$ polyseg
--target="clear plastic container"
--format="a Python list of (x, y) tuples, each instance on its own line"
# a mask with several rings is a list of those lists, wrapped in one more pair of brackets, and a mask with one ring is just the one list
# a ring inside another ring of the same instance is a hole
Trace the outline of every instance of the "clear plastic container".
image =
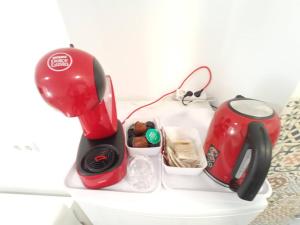
[(127, 169), (127, 174), (126, 179), (127, 183), (131, 186), (132, 189), (138, 192), (148, 192), (154, 189), (153, 187), (157, 184), (157, 178), (154, 168), (154, 164), (149, 156), (137, 155), (135, 156), (130, 158)]

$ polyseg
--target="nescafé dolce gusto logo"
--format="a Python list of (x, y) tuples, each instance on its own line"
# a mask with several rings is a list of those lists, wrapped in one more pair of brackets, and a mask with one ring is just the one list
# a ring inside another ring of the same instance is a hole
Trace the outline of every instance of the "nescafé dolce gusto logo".
[(49, 57), (47, 62), (49, 69), (53, 70), (54, 71), (64, 71), (70, 68), (72, 64), (73, 61), (71, 56), (69, 54), (65, 53), (61, 52), (63, 53), (56, 53), (52, 55)]

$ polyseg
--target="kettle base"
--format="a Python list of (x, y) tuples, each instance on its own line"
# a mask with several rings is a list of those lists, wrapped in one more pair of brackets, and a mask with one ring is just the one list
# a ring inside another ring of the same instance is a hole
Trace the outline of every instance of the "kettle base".
[(212, 180), (218, 184), (223, 186), (229, 188), (229, 185), (224, 183), (218, 179), (216, 178), (205, 169), (204, 171), (206, 175), (212, 179)]

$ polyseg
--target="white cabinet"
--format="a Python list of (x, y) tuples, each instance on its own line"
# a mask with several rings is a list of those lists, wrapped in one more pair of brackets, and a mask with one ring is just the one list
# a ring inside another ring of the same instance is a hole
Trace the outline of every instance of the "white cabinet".
[(59, 224), (58, 221), (63, 221), (65, 222), (60, 224), (80, 225), (78, 221), (69, 207), (70, 207), (72, 203), (72, 199), (69, 197), (63, 197), (49, 196), (35, 195), (13, 194), (9, 194), (1, 193), (0, 198), (1, 224), (10, 225), (28, 224), (33, 225), (50, 225)]

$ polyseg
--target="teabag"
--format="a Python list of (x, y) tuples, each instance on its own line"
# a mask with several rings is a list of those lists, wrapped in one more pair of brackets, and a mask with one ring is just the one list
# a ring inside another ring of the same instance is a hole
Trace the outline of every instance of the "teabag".
[(199, 167), (200, 163), (199, 154), (192, 140), (186, 139), (182, 140), (180, 139), (172, 141), (168, 138), (167, 139), (167, 152), (170, 166), (185, 167), (192, 168)]

